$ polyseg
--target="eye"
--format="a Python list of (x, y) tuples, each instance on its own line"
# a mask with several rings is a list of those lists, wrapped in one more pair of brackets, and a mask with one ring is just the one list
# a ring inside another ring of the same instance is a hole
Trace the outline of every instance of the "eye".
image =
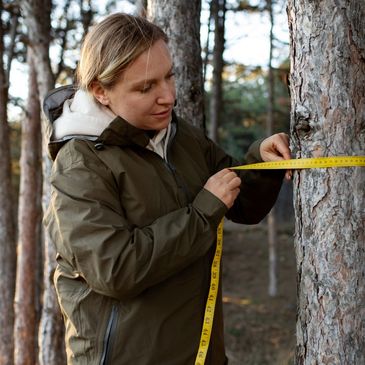
[(175, 72), (171, 71), (167, 76), (168, 79), (170, 79), (174, 77), (175, 76)]
[(140, 91), (142, 94), (147, 93), (150, 89), (151, 91), (152, 85), (152, 84), (145, 84), (141, 90)]

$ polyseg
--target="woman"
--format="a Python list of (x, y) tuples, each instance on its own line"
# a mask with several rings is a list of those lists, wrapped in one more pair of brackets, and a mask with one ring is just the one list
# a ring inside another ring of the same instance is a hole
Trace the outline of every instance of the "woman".
[[(161, 29), (144, 19), (124, 14), (113, 14), (94, 27), (84, 41), (77, 73), (78, 89), (63, 88), (52, 92), (45, 102), (45, 110), (54, 126), (50, 150), (54, 162), (51, 179), (52, 199), (45, 221), (51, 237), (57, 248), (57, 267), (54, 279), (60, 306), (65, 320), (68, 364), (163, 365), (182, 365), (194, 363), (198, 348), (210, 278), (210, 269), (215, 249), (216, 228), (224, 216), (237, 222), (258, 223), (271, 208), (278, 194), (283, 176), (281, 172), (246, 172), (239, 175), (226, 168), (238, 164), (196, 129), (174, 115), (175, 91), (173, 67), (166, 36)], [(246, 162), (289, 158), (288, 137), (282, 133), (252, 145)], [(226, 363), (223, 338), (221, 291), (220, 289), (206, 364), (219, 365)]]

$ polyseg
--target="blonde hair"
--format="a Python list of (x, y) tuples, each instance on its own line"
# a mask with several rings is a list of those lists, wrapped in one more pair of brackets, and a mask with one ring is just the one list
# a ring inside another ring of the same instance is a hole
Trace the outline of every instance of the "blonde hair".
[(163, 30), (144, 18), (123, 13), (116, 13), (109, 16), (99, 23), (91, 28), (84, 40), (81, 50), (80, 60), (78, 65), (76, 74), (78, 87), (84, 90), (90, 91), (93, 82), (98, 81), (103, 88), (110, 89), (116, 84), (124, 70), (142, 53), (149, 48), (157, 41), (161, 39), (167, 42), (167, 37)]

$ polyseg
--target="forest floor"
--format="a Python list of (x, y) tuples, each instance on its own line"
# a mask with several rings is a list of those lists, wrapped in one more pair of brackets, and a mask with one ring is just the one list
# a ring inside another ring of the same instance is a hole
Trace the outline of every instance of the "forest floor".
[(288, 365), (293, 363), (295, 344), (296, 290), (296, 278), (295, 257), (293, 241), (293, 227), (289, 225), (281, 225), (278, 229), (277, 257), (278, 261), (278, 296), (272, 299), (268, 294), (268, 255), (266, 226), (262, 224), (254, 226), (240, 226), (227, 222), (225, 226), (223, 249), (223, 292), (226, 352), (229, 359), (229, 365)]

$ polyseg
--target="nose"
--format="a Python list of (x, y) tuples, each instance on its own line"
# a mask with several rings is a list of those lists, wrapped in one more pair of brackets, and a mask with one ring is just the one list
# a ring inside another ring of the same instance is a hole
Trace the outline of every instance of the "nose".
[(163, 105), (173, 105), (175, 101), (176, 97), (176, 95), (175, 84), (170, 82), (165, 82), (161, 87), (157, 99), (157, 103)]

